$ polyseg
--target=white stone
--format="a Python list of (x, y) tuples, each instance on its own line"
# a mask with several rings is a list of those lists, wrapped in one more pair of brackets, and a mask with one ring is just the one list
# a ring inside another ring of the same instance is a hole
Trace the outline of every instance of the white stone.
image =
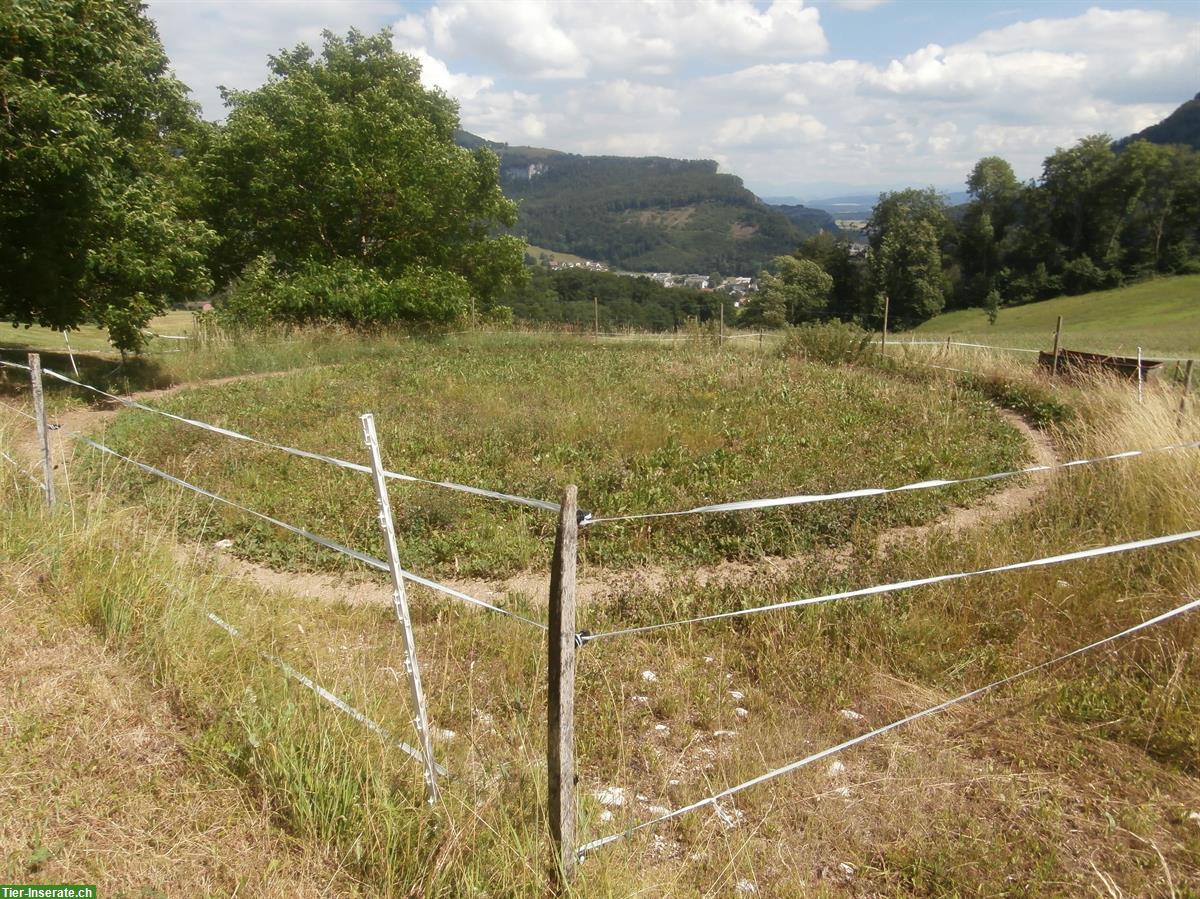
[(738, 732), (731, 730), (719, 730), (712, 732), (712, 736), (717, 738), (732, 737), (736, 736)]
[(744, 700), (745, 696), (744, 692), (737, 690), (729, 691), (729, 695), (733, 700), (738, 701)]
[(736, 707), (734, 711), (736, 716), (740, 718), (746, 718), (749, 714), (748, 710), (742, 707)]
[(1200, 826), (1200, 811), (1193, 811), (1188, 814), (1187, 819), (1192, 822), (1199, 826)]
[(234, 542), (232, 539), (223, 539), (218, 541), (214, 544), (215, 548), (222, 550), (233, 548)]
[(599, 816), (599, 820), (606, 823), (614, 819), (614, 813), (608, 810), (603, 810)]
[(657, 724), (654, 728), (655, 731), (661, 735), (669, 735), (670, 729), (667, 725), (661, 724)]
[(849, 721), (862, 721), (866, 718), (862, 714), (850, 709), (842, 709), (839, 713), (842, 718)]
[(838, 868), (839, 873), (847, 880), (851, 879), (855, 876), (856, 870), (852, 864), (844, 862), (843, 863), (839, 863)]
[(836, 760), (830, 764), (827, 770), (828, 776), (832, 778), (841, 776), (845, 773), (846, 769), (845, 765), (841, 762)]
[(630, 701), (635, 704), (645, 705), (649, 703), (649, 697), (642, 695), (634, 695), (630, 697)]
[(614, 786), (612, 787), (606, 787), (599, 790), (595, 791), (594, 796), (601, 805), (619, 807), (624, 805), (625, 801), (625, 793), (624, 788)]
[(656, 683), (659, 679), (657, 674), (651, 670), (644, 670), (641, 674), (643, 681), (650, 683)]
[(735, 891), (740, 894), (747, 895), (758, 893), (758, 888), (756, 884), (747, 879), (739, 879), (735, 886)]

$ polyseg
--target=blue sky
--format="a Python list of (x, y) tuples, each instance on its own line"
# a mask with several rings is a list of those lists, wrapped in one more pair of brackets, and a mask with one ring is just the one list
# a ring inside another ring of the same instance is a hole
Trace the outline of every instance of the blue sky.
[(713, 158), (759, 194), (813, 198), (834, 193), (915, 185), (960, 186), (977, 158), (1004, 155), (1022, 178), (1036, 177), (1045, 155), (1090, 133), (1128, 134), (1160, 119), (1200, 89), (1200, 2), (953, 2), (949, 0), (688, 0), (576, 2), (541, 0), (438, 0), (410, 3), (375, 0), (150, 0), (149, 7), (177, 72), (212, 119), (222, 115), (217, 85), (251, 89), (265, 79), (267, 54), (303, 41), (319, 46), (321, 30), (394, 28), (396, 47), (422, 59), (425, 81), (459, 100), (464, 127), (490, 138), (578, 152)]

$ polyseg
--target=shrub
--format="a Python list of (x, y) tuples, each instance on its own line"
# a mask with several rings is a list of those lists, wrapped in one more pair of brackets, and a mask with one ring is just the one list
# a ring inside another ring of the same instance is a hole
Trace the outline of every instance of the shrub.
[(446, 324), (464, 313), (470, 302), (470, 289), (464, 278), (446, 270), (413, 266), (391, 281), (372, 269), (364, 269), (345, 259), (331, 264), (309, 263), (294, 273), (277, 273), (267, 257), (259, 257), (246, 268), (241, 279), (217, 307), (219, 321), (226, 326), (255, 328), (270, 325), (342, 324), (357, 327), (408, 323)]
[(838, 321), (821, 323), (808, 323), (788, 330), (782, 352), (783, 356), (822, 362), (830, 365), (855, 363), (861, 361), (869, 354), (874, 335), (857, 325)]

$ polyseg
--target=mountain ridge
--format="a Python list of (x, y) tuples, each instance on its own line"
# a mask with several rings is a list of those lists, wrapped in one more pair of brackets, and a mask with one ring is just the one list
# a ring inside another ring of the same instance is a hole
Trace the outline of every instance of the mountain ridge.
[(760, 200), (736, 175), (720, 173), (714, 160), (661, 157), (589, 156), (536, 147), (514, 146), (461, 131), (455, 135), (460, 147), (488, 147), (500, 156), (501, 184), (505, 194), (521, 203), (515, 232), (535, 245), (608, 263), (614, 267), (632, 271), (719, 272), (725, 275), (756, 275), (773, 257), (793, 252), (802, 240), (822, 229), (838, 231), (830, 215), (803, 207), (782, 211)]

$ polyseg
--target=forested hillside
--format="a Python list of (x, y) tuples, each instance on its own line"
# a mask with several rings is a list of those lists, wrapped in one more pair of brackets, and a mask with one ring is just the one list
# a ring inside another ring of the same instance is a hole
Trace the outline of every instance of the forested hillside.
[(1200, 92), (1194, 98), (1182, 104), (1164, 120), (1122, 140), (1119, 145), (1123, 146), (1138, 140), (1145, 140), (1155, 144), (1182, 144), (1200, 150)]
[(792, 251), (803, 238), (825, 228), (836, 229), (830, 216), (800, 207), (786, 214), (761, 202), (735, 175), (718, 174), (716, 162), (652, 157), (583, 156), (539, 148), (507, 146), (460, 131), (455, 139), (464, 147), (488, 146), (500, 155), (503, 191), (521, 204), (515, 231), (532, 244), (609, 263), (614, 267), (637, 271), (718, 272), (726, 275), (756, 274), (772, 257)]

